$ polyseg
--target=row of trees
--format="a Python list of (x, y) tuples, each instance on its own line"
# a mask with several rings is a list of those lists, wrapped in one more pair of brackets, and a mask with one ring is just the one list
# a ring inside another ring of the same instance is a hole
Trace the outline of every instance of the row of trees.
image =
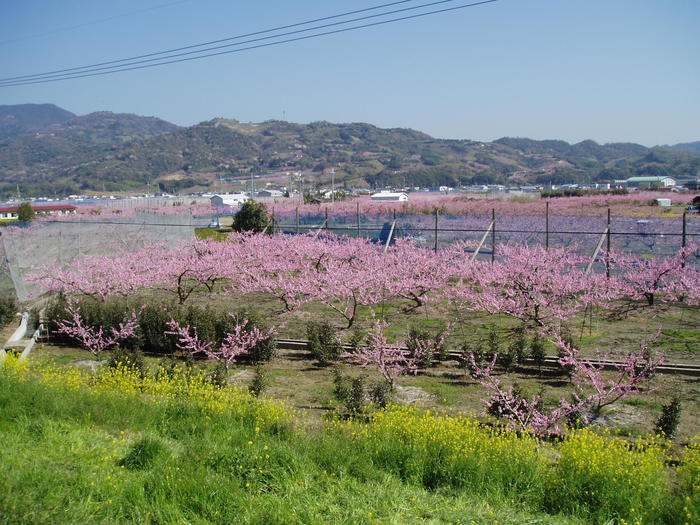
[[(47, 289), (73, 296), (90, 296), (101, 302), (114, 294), (128, 297), (144, 289), (166, 292), (180, 305), (196, 294), (265, 293), (279, 300), (284, 311), (291, 311), (310, 301), (318, 301), (337, 313), (349, 329), (355, 322), (360, 305), (379, 311), (389, 302), (399, 300), (404, 309), (418, 308), (430, 302), (449, 310), (455, 322), (477, 310), (517, 318), (521, 329), (548, 339), (558, 350), (560, 365), (568, 370), (576, 387), (574, 397), (547, 408), (538, 396), (528, 399), (502, 385), (494, 373), (497, 355), (490, 364), (472, 363), (473, 375), (492, 393), (487, 401), (489, 409), (507, 419), (514, 428), (532, 428), (541, 433), (555, 432), (562, 422), (593, 417), (601, 408), (626, 396), (644, 391), (643, 385), (663, 359), (654, 356), (647, 342), (617, 358), (622, 362), (613, 379), (583, 357), (568, 336), (568, 326), (581, 315), (596, 308), (620, 314), (631, 308), (652, 308), (664, 303), (700, 304), (700, 273), (687, 263), (688, 250), (681, 250), (676, 256), (661, 260), (640, 258), (619, 252), (606, 254), (612, 270), (610, 277), (585, 271), (586, 260), (572, 250), (510, 245), (500, 246), (496, 262), (472, 260), (465, 251), (468, 246), (458, 243), (436, 253), (403, 241), (386, 249), (357, 238), (239, 234), (225, 242), (193, 241), (174, 249), (154, 245), (131, 254), (85, 257), (68, 268), (44, 267), (33, 276)], [(384, 321), (378, 320), (366, 343), (345, 357), (363, 366), (375, 366), (392, 387), (400, 374), (415, 372), (440, 345), (433, 340), (409, 355), (402, 345), (386, 341)], [(208, 355), (211, 348), (186, 326), (172, 325), (169, 332), (179, 336), (184, 349)], [(219, 357), (230, 364), (241, 352), (240, 330), (233, 330), (228, 343), (218, 345)], [(73, 315), (73, 325), (80, 320)]]

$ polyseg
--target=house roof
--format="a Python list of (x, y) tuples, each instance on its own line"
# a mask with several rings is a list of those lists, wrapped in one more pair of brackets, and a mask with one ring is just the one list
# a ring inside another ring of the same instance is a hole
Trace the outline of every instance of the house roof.
[[(72, 205), (33, 205), (32, 207), (35, 212), (50, 211), (68, 211), (77, 210), (76, 206)], [(13, 206), (8, 206), (0, 207), (0, 213), (17, 212), (19, 208), (19, 205), (15, 205)]]
[(372, 195), (371, 196), (372, 199), (381, 198), (398, 198), (402, 196), (408, 196), (406, 193), (402, 192), (380, 192)]
[(626, 182), (660, 182), (666, 179), (672, 179), (672, 177), (666, 176), (639, 176), (637, 177), (633, 177), (626, 179)]

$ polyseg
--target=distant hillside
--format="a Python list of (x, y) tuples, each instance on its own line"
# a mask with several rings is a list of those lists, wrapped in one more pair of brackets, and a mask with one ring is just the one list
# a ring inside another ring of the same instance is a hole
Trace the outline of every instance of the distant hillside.
[(20, 105), (0, 105), (0, 142), (36, 132), (41, 131), (55, 124), (61, 124), (75, 117), (77, 115), (51, 104), (24, 104)]
[(700, 153), (700, 140), (695, 142), (683, 143), (676, 144), (670, 147), (674, 149), (689, 151), (697, 153)]
[(632, 143), (598, 144), (590, 139), (573, 145), (563, 141), (505, 137), (492, 142), (435, 139), (424, 133), (409, 129), (384, 129), (365, 123), (336, 124), (327, 122), (300, 124), (281, 121), (246, 123), (218, 118), (185, 129), (155, 118), (100, 112), (53, 125), (43, 132), (0, 143), (0, 195), (15, 192), (18, 182), (24, 194), (70, 193), (105, 189), (109, 191), (158, 187), (169, 192), (213, 186), (218, 179), (241, 180), (252, 174), (276, 172), (303, 172), (306, 183), (320, 187), (328, 184), (332, 172), (337, 186), (401, 187), (408, 186), (430, 187), (496, 183), (515, 184), (585, 183), (627, 178), (636, 175), (670, 175), (683, 180), (700, 176), (700, 154), (667, 147), (648, 148)]
[[(60, 124), (55, 124), (39, 132), (10, 140), (0, 145), (0, 182), (13, 183), (22, 183), (26, 186), (35, 186), (34, 190), (27, 188), (27, 192), (53, 193), (72, 192), (78, 189), (73, 178), (73, 172), (92, 165), (104, 156), (123, 149), (136, 142), (180, 130), (178, 126), (157, 118), (107, 112), (98, 112), (83, 116), (75, 117)], [(84, 186), (97, 188), (98, 184)]]

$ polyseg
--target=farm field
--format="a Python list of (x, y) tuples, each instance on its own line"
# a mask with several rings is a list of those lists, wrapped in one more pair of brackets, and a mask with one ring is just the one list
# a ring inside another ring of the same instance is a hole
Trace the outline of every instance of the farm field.
[[(700, 429), (697, 376), (660, 373), (663, 362), (700, 365), (699, 272), (689, 261), (694, 245), (667, 257), (641, 256), (617, 249), (603, 254), (595, 269), (572, 247), (545, 247), (503, 242), (494, 261), (469, 256), (471, 243), (455, 241), (434, 252), (408, 240), (385, 246), (331, 235), (216, 234), (213, 238), (182, 242), (178, 245), (148, 244), (126, 251), (78, 258), (66, 267), (40, 266), (28, 277), (51, 294), (35, 301), (34, 318), (43, 317), (48, 337), (23, 365), (8, 358), (1, 380), (8, 393), (25, 391), (37, 404), (4, 404), (0, 420), (11, 434), (20, 425), (30, 437), (16, 442), (17, 471), (38, 481), (49, 467), (85, 483), (84, 472), (106, 473), (108, 484), (90, 477), (94, 490), (62, 493), (63, 508), (39, 492), (32, 496), (46, 503), (31, 511), (26, 504), (1, 508), (8, 516), (19, 509), (26, 522), (114, 521), (223, 523), (235, 516), (248, 523), (323, 523), (327, 516), (345, 523), (523, 523), (693, 523), (698, 504), (695, 445)], [(42, 443), (66, 452), (51, 441), (55, 425), (32, 427), (34, 409), (70, 423), (68, 452), (86, 450), (89, 442), (102, 443), (105, 465), (86, 470), (83, 457), (28, 464)], [(285, 455), (269, 471), (256, 462), (273, 454), (249, 454), (250, 431), (265, 437), (265, 451), (283, 447)], [(420, 514), (414, 506), (369, 498), (382, 484), (433, 510)], [(181, 476), (203, 479), (201, 490), (213, 490), (210, 503), (178, 496), (188, 486)], [(275, 346), (275, 340), (310, 340), (308, 349)], [(139, 407), (134, 415), (111, 408), (127, 402)], [(368, 504), (347, 500), (346, 491), (362, 494)], [(8, 473), (2, 475), (16, 492), (20, 482)], [(171, 411), (195, 412), (182, 423)], [(603, 371), (595, 360), (610, 359), (616, 362)], [(67, 408), (83, 405), (86, 419)], [(327, 486), (327, 472), (343, 475)]]

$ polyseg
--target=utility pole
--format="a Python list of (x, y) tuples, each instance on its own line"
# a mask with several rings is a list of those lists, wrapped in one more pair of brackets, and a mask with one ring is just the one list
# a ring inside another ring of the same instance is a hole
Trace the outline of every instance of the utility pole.
[(334, 196), (335, 192), (334, 179), (335, 168), (331, 168), (332, 183), (331, 198), (332, 203), (334, 203)]

